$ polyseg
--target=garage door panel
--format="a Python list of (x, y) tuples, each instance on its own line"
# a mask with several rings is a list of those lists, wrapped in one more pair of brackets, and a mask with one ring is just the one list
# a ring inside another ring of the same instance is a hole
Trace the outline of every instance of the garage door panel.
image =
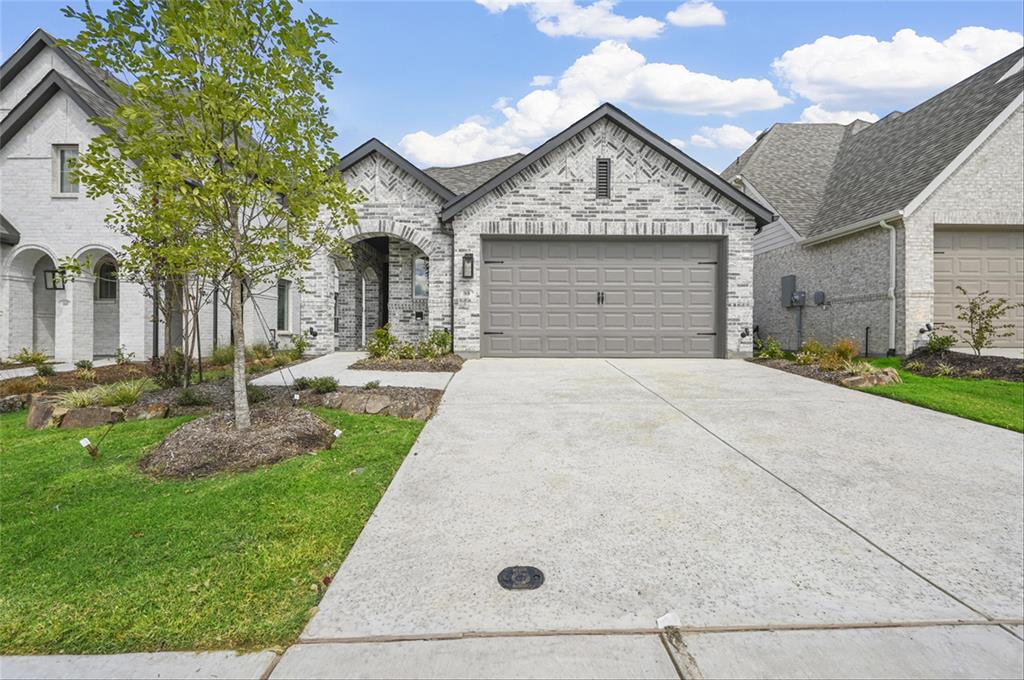
[(521, 240), (494, 241), (484, 238), (481, 283), (482, 324), (481, 351), (488, 356), (716, 356), (717, 338), (714, 334), (719, 302), (716, 294), (719, 241), (657, 240)]
[[(1024, 303), (1024, 228), (961, 227), (952, 229), (939, 228), (935, 231), (933, 320), (938, 326), (951, 329), (959, 326), (957, 304), (964, 304), (968, 298), (955, 288), (960, 285), (972, 296), (988, 289), (990, 296), (1008, 298), (1011, 303)], [(1006, 317), (1006, 321), (1015, 325), (1015, 336), (996, 339), (996, 346), (1020, 347), (1024, 340), (1024, 317), (1017, 310)]]

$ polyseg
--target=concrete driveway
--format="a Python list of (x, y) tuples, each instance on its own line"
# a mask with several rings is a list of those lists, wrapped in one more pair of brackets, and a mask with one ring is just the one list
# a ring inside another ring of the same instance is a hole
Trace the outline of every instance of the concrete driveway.
[[(287, 651), (274, 677), (351, 675), (597, 677), (844, 677), (1020, 677), (1024, 668), (1024, 437), (1015, 433), (836, 387), (744, 362), (704, 360), (492, 360), (469, 361), (450, 384), (438, 414), (427, 426), (329, 589), (300, 643)], [(510, 564), (542, 568), (547, 582), (535, 591), (505, 591), (495, 577)], [(678, 616), (679, 632), (659, 637), (655, 619), (667, 614)]]

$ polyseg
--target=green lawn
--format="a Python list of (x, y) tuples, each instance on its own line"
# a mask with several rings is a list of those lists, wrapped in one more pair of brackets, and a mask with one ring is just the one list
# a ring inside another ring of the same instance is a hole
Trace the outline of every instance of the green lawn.
[(423, 426), (418, 421), (317, 410), (318, 414), (346, 432), (330, 451), (299, 457), (254, 472), (219, 475), (197, 481), (156, 481), (141, 474), (136, 466), (141, 454), (188, 418), (117, 424), (103, 442), (99, 462), (86, 456), (77, 441), (85, 435), (97, 442), (102, 430), (25, 430), (25, 412), (0, 416), (0, 654), (105, 653), (165, 649), (256, 648), (294, 641), (318, 600), (316, 582), (335, 573)]
[(1024, 383), (993, 380), (980, 380), (944, 377), (922, 377), (900, 368), (900, 360), (896, 358), (870, 359), (873, 366), (898, 368), (904, 383), (891, 385), (860, 388), (864, 391), (920, 406), (1024, 433)]

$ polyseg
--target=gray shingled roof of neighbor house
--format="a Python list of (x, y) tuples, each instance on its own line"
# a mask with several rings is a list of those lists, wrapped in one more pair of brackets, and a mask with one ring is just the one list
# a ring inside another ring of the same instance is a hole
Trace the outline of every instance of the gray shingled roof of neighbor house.
[(13, 246), (18, 244), (20, 240), (20, 232), (9, 222), (7, 218), (0, 214), (0, 243)]
[(468, 193), (496, 175), (524, 156), (520, 152), (505, 156), (454, 167), (437, 167), (427, 168), (424, 172), (457, 195)]
[(827, 124), (776, 124), (722, 173), (729, 180), (740, 174), (804, 237), (817, 236), (866, 219), (903, 209), (968, 146), (1024, 90), (1024, 71), (1004, 77), (1021, 61), (1024, 49), (1017, 51), (904, 113), (894, 113), (869, 126), (857, 121), (847, 126)]

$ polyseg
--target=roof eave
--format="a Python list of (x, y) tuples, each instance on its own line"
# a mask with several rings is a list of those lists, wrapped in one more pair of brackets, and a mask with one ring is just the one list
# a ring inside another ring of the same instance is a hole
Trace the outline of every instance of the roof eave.
[(0, 239), (0, 243), (11, 246), (17, 245), (20, 241), (20, 232), (0, 213)]
[(55, 70), (51, 70), (44, 77), (8, 114), (0, 123), (0, 148), (6, 145), (14, 136), (52, 97), (58, 91), (62, 91), (80, 106), (90, 118), (98, 117), (98, 112), (70, 85), (65, 77)]
[(858, 221), (836, 229), (831, 230), (821, 234), (807, 237), (800, 241), (801, 245), (808, 246), (818, 244), (835, 239), (851, 235), (855, 233), (879, 226), (881, 222), (893, 220), (902, 220), (905, 211), (901, 209), (887, 212), (873, 217)]
[(637, 122), (612, 104), (605, 103), (541, 145), (480, 186), (449, 204), (441, 212), (441, 221), (448, 221), (481, 198), (597, 121), (608, 117), (708, 184), (754, 216), (759, 227), (772, 221), (773, 217), (771, 212), (708, 168), (685, 154), (673, 145)]
[(55, 38), (41, 28), (37, 28), (25, 41), (0, 67), (0, 87), (6, 87), (21, 70), (30, 63), (39, 52), (46, 48), (52, 48), (67, 65), (71, 68), (95, 91), (102, 96), (108, 96), (105, 91), (104, 84), (100, 83), (75, 60), (59, 47)]

